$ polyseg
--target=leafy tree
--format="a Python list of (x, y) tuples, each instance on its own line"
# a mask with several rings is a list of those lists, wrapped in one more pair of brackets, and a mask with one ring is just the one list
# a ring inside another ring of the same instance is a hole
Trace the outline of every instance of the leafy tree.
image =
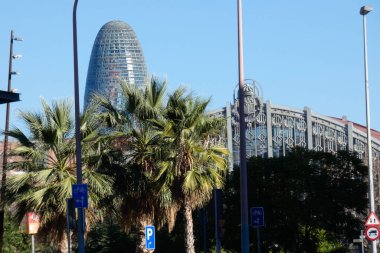
[[(62, 253), (68, 250), (65, 242), (66, 236), (65, 230), (66, 226), (66, 198), (71, 197), (71, 187), (76, 181), (75, 154), (75, 140), (73, 136), (73, 121), (71, 117), (71, 104), (67, 101), (53, 102), (51, 106), (42, 100), (43, 111), (39, 113), (31, 112), (20, 112), (20, 118), (26, 124), (27, 134), (16, 127), (6, 134), (16, 139), (20, 144), (12, 150), (11, 155), (21, 158), (9, 163), (9, 168), (19, 172), (9, 178), (7, 187), (8, 191), (8, 202), (12, 204), (17, 221), (21, 221), (25, 213), (29, 211), (39, 212), (41, 216), (41, 225), (39, 233), (46, 236), (52, 241), (60, 243)], [(87, 214), (88, 225), (98, 219), (100, 213), (95, 209), (102, 198), (111, 193), (112, 181), (106, 175), (96, 172), (96, 167), (101, 165), (102, 158), (107, 148), (102, 148), (97, 135), (99, 122), (93, 121), (89, 114), (84, 114), (81, 121), (83, 172), (83, 181), (89, 185), (89, 206)]]
[(319, 230), (318, 233), (318, 247), (317, 251), (323, 253), (331, 253), (346, 252), (346, 250), (342, 242), (337, 240), (335, 241), (331, 240), (331, 236), (328, 236), (324, 230)]
[(30, 252), (31, 246), (31, 241), (30, 236), (26, 235), (23, 230), (22, 232), (19, 227), (19, 223), (13, 219), (12, 220), (9, 213), (7, 213), (5, 217), (5, 226), (4, 241), (4, 245), (3, 252), (6, 253), (14, 253), (12, 252), (26, 253)]
[[(249, 206), (263, 206), (265, 210), (265, 227), (261, 229), (264, 248), (269, 249), (276, 245), (285, 251), (296, 252), (316, 252), (322, 241), (338, 242), (344, 239), (351, 240), (359, 234), (362, 216), (367, 207), (366, 192), (366, 176), (367, 170), (360, 159), (356, 158), (354, 154), (343, 152), (335, 154), (314, 151), (297, 148), (284, 157), (267, 159), (259, 158), (251, 158), (248, 163), (248, 174)], [(230, 178), (226, 193), (227, 210), (225, 210), (227, 231), (228, 235), (224, 237), (227, 248), (238, 250), (240, 230), (239, 225), (239, 171), (236, 167)], [(320, 235), (320, 231), (325, 231), (322, 240)]]
[(107, 223), (98, 224), (93, 227), (89, 233), (86, 242), (86, 252), (91, 253), (98, 253), (121, 252), (131, 252), (135, 249), (136, 245), (136, 236), (134, 233), (132, 236), (125, 233), (120, 226), (111, 223), (105, 222)]

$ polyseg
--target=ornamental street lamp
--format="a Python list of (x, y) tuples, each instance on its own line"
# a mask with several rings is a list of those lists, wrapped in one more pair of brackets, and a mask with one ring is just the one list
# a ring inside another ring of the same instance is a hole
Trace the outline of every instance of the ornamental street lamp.
[[(374, 9), (370, 4), (366, 6), (361, 6), (360, 13), (363, 17), (363, 24), (364, 46), (364, 61), (365, 83), (366, 110), (367, 134), (367, 156), (368, 160), (369, 178), (369, 196), (370, 206), (371, 212), (375, 212), (375, 206), (374, 189), (373, 176), (372, 153), (372, 142), (371, 138), (370, 117), (370, 106), (369, 97), (368, 74), (367, 50), (366, 27), (366, 15)], [(377, 253), (377, 239), (372, 242), (372, 252)]]
[[(1, 183), (0, 204), (0, 253), (2, 252), (3, 245), (4, 225), (4, 211), (5, 209), (4, 204), (6, 188), (7, 172), (8, 150), (8, 136), (6, 133), (4, 136), (3, 158), (2, 173)], [(18, 72), (12, 70), (13, 59), (18, 59), (17, 55), (13, 55), (13, 41), (22, 41), (22, 39), (18, 37), (14, 37), (14, 33), (15, 32), (11, 31), (10, 46), (9, 64), (8, 77), (8, 87), (7, 91), (11, 96), (12, 90), (11, 84), (13, 75), (18, 75)], [(6, 110), (5, 133), (9, 132), (9, 128), (10, 106), (11, 99), (7, 101)], [(18, 99), (12, 101), (19, 101), (18, 96), (13, 96), (13, 99)], [(12, 99), (9, 95), (8, 97)]]

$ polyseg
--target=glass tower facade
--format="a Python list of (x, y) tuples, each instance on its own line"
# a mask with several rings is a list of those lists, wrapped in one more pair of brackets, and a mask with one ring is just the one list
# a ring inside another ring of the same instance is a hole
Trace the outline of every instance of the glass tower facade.
[(147, 79), (147, 71), (142, 49), (140, 44), (134, 31), (127, 23), (120, 21), (112, 21), (105, 24), (98, 33), (94, 43), (89, 64), (85, 92), (84, 103), (85, 109), (90, 101), (92, 94), (99, 93), (109, 98), (115, 106), (120, 107), (123, 103), (122, 99), (120, 82), (123, 80), (130, 84), (134, 84), (138, 86), (145, 86)]

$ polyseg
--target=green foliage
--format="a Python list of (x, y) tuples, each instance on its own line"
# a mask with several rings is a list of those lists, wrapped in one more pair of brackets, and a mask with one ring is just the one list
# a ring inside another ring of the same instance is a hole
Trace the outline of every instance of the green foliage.
[[(4, 253), (27, 253), (31, 252), (32, 247), (31, 242), (31, 235), (25, 234), (25, 231), (21, 230), (20, 224), (7, 212), (5, 219), (4, 243), (3, 250)], [(60, 252), (56, 245), (52, 244), (51, 241), (42, 238), (39, 234), (35, 234), (35, 251), (43, 253), (58, 253)]]
[(3, 252), (6, 253), (12, 253), (16, 252), (21, 253), (29, 253), (31, 250), (31, 236), (26, 235), (23, 231), (21, 231), (19, 227), (19, 223), (12, 219), (8, 213), (5, 218), (4, 235), (4, 241)]
[(204, 205), (210, 199), (213, 188), (223, 188), (227, 166), (227, 158), (228, 152), (226, 148), (222, 146), (215, 145), (213, 141), (222, 131), (224, 122), (219, 121), (218, 119), (207, 117), (205, 111), (210, 100), (204, 100), (189, 93), (182, 86), (170, 94), (162, 118), (156, 120), (152, 119), (154, 129), (158, 132), (158, 136), (162, 139), (166, 151), (166, 155), (155, 181), (160, 183), (160, 191), (168, 191), (173, 198), (173, 206), (182, 207), (184, 211), (184, 222), (191, 225), (185, 226), (185, 252), (194, 252), (194, 237), (192, 213), (193, 210)]
[(198, 97), (193, 97), (191, 93), (187, 93), (183, 87), (180, 87), (170, 95), (161, 119), (157, 120), (153, 120), (153, 128), (157, 131), (158, 135), (163, 141), (166, 151), (166, 155), (165, 160), (156, 179), (161, 185), (161, 189), (169, 189), (174, 197), (174, 200), (180, 205), (184, 204), (186, 198), (190, 199), (193, 208), (201, 206), (208, 201), (214, 188), (222, 188), (224, 185), (224, 178), (227, 168), (227, 161), (226, 157), (228, 153), (227, 148), (212, 144), (212, 138), (216, 137), (221, 133), (224, 123), (217, 119), (207, 117), (205, 113), (209, 100), (203, 100)]
[[(249, 186), (250, 206), (263, 205), (266, 209), (266, 227), (262, 230), (263, 248), (269, 252), (345, 252), (341, 242), (343, 238), (348, 238), (352, 235), (356, 236), (358, 225), (357, 220), (352, 218), (349, 213), (342, 211), (345, 207), (360, 213), (366, 205), (365, 193), (366, 186), (364, 180), (366, 173), (366, 168), (359, 159), (352, 155), (345, 153), (335, 155), (304, 150), (295, 150), (287, 157), (267, 159), (254, 158), (249, 161), (248, 168), (255, 168), (249, 171)], [(230, 175), (227, 188), (224, 194), (224, 201), (227, 207), (224, 213), (226, 222), (226, 234), (222, 240), (223, 252), (240, 252), (240, 223), (239, 186), (239, 175), (236, 170)], [(131, 241), (136, 240), (136, 234), (128, 236), (120, 231), (119, 227), (103, 225), (98, 226), (90, 232), (87, 247), (89, 252), (119, 252), (120, 247), (134, 250)], [(157, 232), (157, 247), (156, 252), (184, 252), (183, 240), (184, 236), (183, 232), (184, 226), (182, 221), (183, 215), (180, 211), (173, 231), (169, 234), (166, 225), (162, 230)], [(209, 229), (208, 244), (210, 252), (213, 252), (212, 246), (213, 234), (213, 208), (210, 204), (209, 215)], [(252, 250), (256, 250), (255, 232), (251, 232)], [(299, 241), (299, 248), (294, 248), (287, 246)], [(316, 217), (309, 217), (310, 213), (315, 214)], [(195, 231), (199, 230), (195, 221)]]
[[(316, 252), (321, 245), (326, 246), (326, 242), (332, 243), (341, 241), (345, 239), (350, 241), (359, 234), (361, 224), (360, 215), (363, 215), (367, 205), (366, 195), (367, 189), (366, 181), (367, 169), (363, 164), (361, 160), (346, 152), (339, 152), (335, 154), (299, 149), (295, 149), (285, 157), (265, 159), (261, 158), (253, 158), (248, 161), (248, 186), (249, 206), (263, 206), (265, 210), (265, 227), (261, 231), (264, 248), (297, 252)], [(227, 247), (237, 250), (240, 238), (239, 215), (240, 210), (239, 195), (239, 172), (237, 168), (231, 175), (228, 186), (225, 192), (227, 207), (225, 211), (227, 232), (225, 243)], [(320, 231), (325, 231), (322, 238)]]
[(325, 230), (318, 230), (317, 241), (318, 239), (318, 248), (317, 252), (324, 253), (331, 253), (346, 252), (343, 245), (340, 241), (334, 240), (336, 241), (331, 241)]
[(149, 125), (149, 119), (154, 118), (159, 118), (163, 109), (163, 100), (166, 87), (165, 83), (161, 83), (153, 78), (150, 84), (146, 85), (145, 90), (135, 86), (124, 83), (121, 84), (122, 92), (125, 102), (123, 108), (115, 107), (111, 101), (100, 95), (93, 96), (93, 104), (100, 112), (97, 116), (103, 123), (104, 133), (104, 137), (114, 144), (113, 147), (118, 156), (113, 161), (105, 172), (113, 179), (113, 185), (114, 193), (107, 204), (110, 210), (114, 210), (115, 215), (123, 228), (127, 229), (138, 230), (136, 239), (138, 248), (142, 251), (145, 245), (144, 240), (144, 233), (145, 225), (152, 224), (155, 220), (159, 225), (165, 222), (167, 206), (171, 203), (171, 198), (162, 191), (158, 191), (157, 187), (152, 178), (153, 171), (156, 170), (159, 163), (162, 144), (152, 129)]
[[(9, 163), (9, 168), (20, 172), (9, 177), (7, 184), (7, 202), (12, 205), (13, 211), (12, 215), (20, 222), (26, 212), (31, 211), (39, 212), (41, 216), (41, 226), (39, 232), (41, 236), (48, 236), (51, 241), (58, 242), (62, 241), (66, 226), (66, 199), (71, 197), (71, 185), (76, 182), (75, 157), (75, 139), (73, 135), (74, 122), (71, 116), (71, 103), (67, 101), (56, 101), (49, 105), (42, 99), (42, 112), (37, 113), (31, 112), (20, 112), (20, 118), (25, 124), (27, 131), (23, 132), (16, 127), (6, 134), (16, 139), (21, 144), (11, 151), (11, 155), (19, 158)], [(112, 180), (105, 175), (96, 171), (108, 150), (106, 145), (98, 140), (98, 128), (101, 124), (89, 116), (89, 112), (85, 112), (81, 119), (83, 175), (83, 180), (89, 185), (89, 208), (87, 212), (87, 220), (90, 224), (99, 216), (99, 212), (95, 213), (94, 208), (98, 206), (100, 200), (112, 192)]]
[(123, 252), (134, 252), (136, 245), (136, 234), (130, 234), (128, 235), (124, 232), (122, 230), (120, 226), (115, 224), (109, 224), (101, 223), (103, 224), (98, 224), (92, 228), (88, 236), (86, 243), (86, 252), (91, 253), (100, 253)]
[[(138, 240), (140, 251), (143, 245), (143, 226), (155, 221), (159, 227), (166, 223), (170, 232), (174, 224), (177, 213), (181, 207), (186, 207), (188, 211), (187, 220), (190, 225), (191, 210), (206, 203), (209, 199), (213, 188), (221, 188), (224, 184), (224, 175), (227, 169), (227, 148), (213, 144), (213, 138), (220, 134), (224, 125), (224, 121), (207, 117), (205, 111), (209, 101), (194, 96), (182, 87), (169, 94), (167, 101), (164, 101), (166, 86), (153, 78), (144, 90), (133, 85), (121, 83), (125, 103), (122, 109), (114, 107), (111, 102), (102, 96), (96, 95), (93, 104), (100, 106), (100, 117), (105, 124), (107, 137), (113, 140), (121, 151), (123, 162), (117, 166), (119, 172), (110, 172), (118, 177), (114, 179), (114, 188), (118, 197), (115, 198), (123, 224), (127, 228), (139, 227), (140, 231)], [(190, 230), (185, 232), (185, 237), (192, 236), (194, 231)]]

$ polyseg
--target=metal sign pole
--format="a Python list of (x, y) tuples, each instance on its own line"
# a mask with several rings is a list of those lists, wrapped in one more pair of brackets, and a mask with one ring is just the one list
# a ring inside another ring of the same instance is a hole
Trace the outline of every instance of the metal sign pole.
[(214, 208), (215, 216), (215, 231), (216, 249), (216, 253), (220, 253), (221, 251), (221, 243), (219, 231), (219, 215), (218, 215), (221, 210), (218, 210), (219, 205), (218, 200), (218, 190), (216, 189), (213, 190), (214, 196)]
[(68, 253), (70, 253), (71, 249), (70, 234), (70, 222), (69, 211), (70, 213), (69, 203), (70, 199), (68, 197), (66, 200), (66, 212), (67, 228), (67, 233), (68, 249)]
[(203, 232), (203, 245), (204, 253), (208, 252), (207, 251), (207, 241), (208, 237), (207, 230), (207, 213), (205, 208), (203, 208), (203, 213), (202, 211), (203, 215), (202, 217), (203, 221), (203, 228), (202, 226)]
[(202, 238), (202, 242), (203, 252), (206, 253), (207, 251), (207, 224), (206, 211), (206, 207), (204, 207), (200, 209), (199, 213), (200, 219), (199, 217), (200, 225), (200, 237)]
[(34, 234), (31, 235), (32, 247), (32, 253), (35, 253), (35, 245)]
[(360, 234), (361, 244), (361, 253), (364, 253), (364, 239), (365, 237), (363, 233), (363, 230), (361, 230), (361, 236)]
[(257, 243), (258, 253), (261, 253), (261, 244), (260, 231), (260, 227), (258, 227), (256, 228), (257, 234)]

